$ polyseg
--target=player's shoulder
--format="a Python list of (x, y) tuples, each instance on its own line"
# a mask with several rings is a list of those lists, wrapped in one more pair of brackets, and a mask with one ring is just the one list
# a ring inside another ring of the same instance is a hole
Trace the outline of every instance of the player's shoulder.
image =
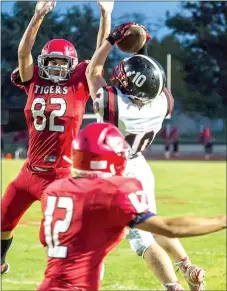
[(164, 88), (162, 92), (158, 97), (157, 100), (160, 102), (165, 102), (167, 105), (167, 111), (166, 115), (167, 115), (171, 114), (174, 106), (174, 99), (172, 94), (171, 91), (166, 88)]
[(89, 63), (90, 62), (86, 60), (81, 62), (76, 66), (76, 67), (72, 74), (70, 78), (70, 82), (76, 83), (81, 82), (79, 83), (84, 83), (87, 87), (86, 70)]
[(116, 188), (113, 195), (112, 204), (113, 208), (118, 208), (122, 210), (125, 214), (133, 214), (146, 212), (148, 210), (147, 197), (143, 189), (141, 182), (135, 178), (129, 177), (113, 177), (113, 178), (109, 180), (116, 185)]
[(32, 79), (25, 82), (22, 82), (19, 71), (19, 67), (15, 68), (11, 74), (11, 81), (16, 85), (19, 87), (23, 88), (24, 86), (24, 85), (28, 84), (33, 80), (37, 79), (38, 76), (39, 78), (39, 69), (37, 65), (34, 65), (33, 74)]
[(85, 60), (77, 64), (76, 68), (75, 69), (76, 72), (78, 72), (78, 71), (82, 73), (82, 72), (85, 73), (88, 65), (90, 61), (89, 60)]
[(140, 181), (135, 178), (123, 176), (114, 176), (108, 179), (108, 180), (110, 184), (115, 185), (117, 193), (129, 193), (134, 192), (140, 190), (142, 190), (142, 186)]
[(135, 178), (123, 176), (111, 176), (111, 177), (99, 179), (94, 180), (93, 183), (94, 188), (100, 187), (98, 188), (101, 189), (105, 192), (105, 191), (109, 193), (109, 192), (113, 192), (113, 194), (127, 192), (135, 191), (142, 187), (141, 184), (142, 183)]
[(174, 100), (172, 99), (174, 99), (172, 94), (170, 90), (165, 87), (159, 96), (160, 97), (170, 99)]
[[(56, 195), (54, 196), (58, 196), (59, 194), (59, 190), (64, 189), (62, 188), (67, 189), (69, 188), (71, 184), (70, 182), (70, 178), (61, 178), (63, 179), (58, 179), (49, 184), (44, 191), (43, 195), (54, 194)], [(61, 194), (62, 196), (62, 192), (61, 190)]]

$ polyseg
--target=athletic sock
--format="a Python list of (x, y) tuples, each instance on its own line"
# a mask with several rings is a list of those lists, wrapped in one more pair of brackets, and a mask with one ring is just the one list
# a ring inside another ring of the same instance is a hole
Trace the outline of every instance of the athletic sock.
[(5, 262), (5, 258), (8, 251), (12, 242), (13, 238), (12, 236), (10, 239), (6, 240), (1, 240), (1, 264), (2, 266)]

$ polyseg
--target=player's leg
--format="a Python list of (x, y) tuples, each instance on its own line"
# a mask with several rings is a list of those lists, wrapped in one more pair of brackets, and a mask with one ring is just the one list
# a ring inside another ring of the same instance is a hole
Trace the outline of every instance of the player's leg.
[[(156, 243), (152, 234), (141, 230), (131, 229), (126, 237), (129, 241), (131, 247), (134, 252), (139, 256), (143, 257), (152, 271), (162, 284), (165, 286), (166, 290), (183, 290), (179, 283), (177, 278), (171, 261), (169, 257), (165, 251)], [(130, 161), (129, 162), (127, 168), (128, 175), (133, 176), (140, 180), (142, 184), (145, 191), (149, 193), (148, 200), (149, 206), (152, 211), (156, 214), (156, 206), (154, 192), (154, 179), (153, 174), (149, 166), (146, 162), (143, 156), (142, 156)]]
[(170, 144), (168, 143), (165, 144), (165, 148), (164, 155), (167, 160), (168, 159), (170, 158)]
[(201, 268), (195, 265), (192, 265), (190, 260), (179, 239), (171, 239), (163, 236), (157, 235), (155, 235), (155, 239), (158, 244), (172, 257), (175, 262), (175, 265), (178, 266), (187, 281), (191, 291), (204, 290), (205, 288), (204, 275), (205, 277), (205, 271)]
[(60, 179), (66, 177), (70, 175), (70, 169), (65, 168), (56, 170), (55, 172), (51, 172), (33, 171), (25, 164), (17, 177), (7, 188), (2, 200), (2, 236), (1, 261), (2, 273), (6, 273), (9, 269), (9, 265), (5, 262), (6, 255), (11, 244), (13, 239), (13, 231), (22, 216), (34, 201), (39, 200), (45, 188), (52, 182), (56, 179)]
[(74, 286), (63, 281), (49, 278), (45, 278), (41, 284), (40, 284), (36, 290), (39, 291), (63, 291), (61, 290), (68, 291), (83, 291), (83, 290)]
[[(183, 274), (189, 286), (191, 291), (204, 290), (205, 286), (204, 280), (205, 272), (202, 268), (196, 266), (191, 264), (190, 260), (179, 239), (174, 239), (168, 238), (163, 236), (155, 235), (155, 239), (158, 244), (171, 256)], [(149, 166), (149, 169), (144, 166), (144, 173), (147, 173), (147, 177), (146, 175), (141, 176), (140, 179), (142, 183), (144, 188), (147, 189), (148, 193), (152, 193), (153, 188), (153, 194), (149, 196), (151, 201), (148, 200), (150, 207), (156, 211), (155, 204), (155, 200), (154, 190), (155, 186), (154, 177), (152, 172)]]
[[(155, 240), (163, 250), (168, 253), (175, 262), (175, 263), (179, 268), (183, 274), (189, 285), (191, 291), (204, 290), (205, 283), (204, 282), (205, 271), (203, 269), (191, 264), (190, 260), (179, 239), (173, 239), (158, 235), (155, 235)], [(144, 189), (147, 189), (147, 193), (153, 193), (148, 198), (148, 202), (151, 210), (156, 211), (155, 203), (154, 186), (155, 183), (153, 174), (150, 168), (151, 167), (147, 168), (144, 164), (143, 168), (144, 168), (142, 176), (139, 176), (139, 179), (142, 183)]]
[(175, 141), (173, 144), (173, 152), (175, 157), (179, 157), (179, 141)]
[(213, 143), (211, 142), (207, 142), (205, 148), (205, 153), (206, 151), (205, 158), (207, 160), (209, 160), (213, 152)]
[(166, 290), (183, 290), (179, 283), (177, 278), (171, 261), (169, 257), (165, 251), (156, 243), (151, 233), (146, 232), (139, 230), (134, 229), (130, 229), (129, 233), (126, 237), (128, 240), (133, 251), (139, 256), (145, 259), (146, 262), (151, 270), (160, 282), (165, 286)]
[(20, 219), (25, 212), (35, 200), (33, 197), (31, 197), (27, 191), (27, 185), (29, 185), (31, 176), (30, 178), (27, 171), (23, 167), (21, 171), (15, 180), (9, 184), (5, 192), (1, 203), (2, 207), (1, 224), (2, 228), (1, 229), (1, 273), (7, 273), (9, 270), (9, 264), (6, 263), (6, 255), (11, 245), (13, 238), (13, 231), (18, 223)]

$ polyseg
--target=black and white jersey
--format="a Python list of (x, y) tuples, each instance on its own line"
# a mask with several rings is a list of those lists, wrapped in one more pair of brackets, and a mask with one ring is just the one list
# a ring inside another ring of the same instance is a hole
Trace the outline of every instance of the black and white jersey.
[(134, 105), (128, 95), (123, 94), (117, 87), (107, 86), (106, 87), (100, 88), (96, 95), (96, 98), (93, 105), (95, 114), (97, 115), (97, 122), (109, 122), (117, 126), (125, 136), (132, 149), (132, 156), (143, 152), (152, 142), (155, 136), (161, 128), (165, 117), (171, 113), (173, 108), (173, 103), (174, 103), (172, 95), (169, 90), (165, 88), (161, 94), (150, 102), (141, 107)]

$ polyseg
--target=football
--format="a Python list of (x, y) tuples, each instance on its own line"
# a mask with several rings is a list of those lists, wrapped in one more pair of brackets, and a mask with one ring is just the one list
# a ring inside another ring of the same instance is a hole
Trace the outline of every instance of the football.
[(146, 42), (146, 32), (143, 28), (138, 25), (134, 25), (130, 28), (129, 28), (127, 32), (130, 34), (120, 42), (116, 44), (121, 51), (129, 53), (133, 53), (137, 52), (143, 47)]

